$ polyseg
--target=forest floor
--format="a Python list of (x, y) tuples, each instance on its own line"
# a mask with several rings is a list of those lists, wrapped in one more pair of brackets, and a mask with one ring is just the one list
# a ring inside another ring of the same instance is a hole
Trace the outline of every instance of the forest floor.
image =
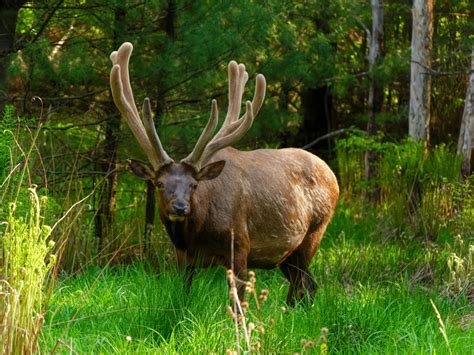
[[(312, 263), (312, 270), (320, 286), (313, 306), (307, 307), (286, 308), (285, 302), (288, 285), (279, 270), (256, 270), (258, 292), (264, 288), (269, 290), (268, 298), (258, 310), (252, 299), (246, 320), (255, 324), (256, 328), (251, 335), (251, 344), (263, 353), (390, 353), (474, 354), (474, 304), (472, 296), (464, 292), (452, 293), (448, 281), (448, 257), (452, 250), (453, 237), (448, 230), (441, 233), (436, 242), (426, 243), (415, 238), (401, 237), (387, 237), (381, 230), (375, 217), (358, 219), (344, 207), (340, 207)], [(102, 269), (92, 268), (76, 276), (62, 276), (58, 278), (50, 303), (40, 341), (42, 351), (89, 353), (221, 353), (237, 349), (234, 324), (228, 313), (229, 295), (224, 268), (215, 268), (198, 271), (189, 294), (185, 293), (182, 278), (172, 266), (164, 265), (160, 274), (148, 271), (144, 264), (138, 263), (130, 266), (119, 266)]]

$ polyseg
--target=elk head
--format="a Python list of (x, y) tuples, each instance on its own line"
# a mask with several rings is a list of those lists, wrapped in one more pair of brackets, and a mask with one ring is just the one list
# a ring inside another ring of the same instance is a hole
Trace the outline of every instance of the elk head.
[(264, 100), (266, 83), (263, 75), (257, 75), (255, 92), (252, 102), (246, 101), (246, 113), (239, 118), (241, 109), (242, 97), (248, 75), (243, 64), (238, 64), (234, 61), (230, 62), (228, 67), (229, 87), (229, 99), (227, 115), (219, 131), (214, 135), (218, 122), (217, 100), (212, 101), (210, 117), (197, 142), (192, 152), (178, 163), (171, 159), (163, 148), (154, 124), (151, 111), (150, 100), (146, 98), (143, 104), (141, 118), (136, 107), (130, 83), (128, 65), (133, 48), (132, 44), (126, 42), (116, 51), (112, 52), (111, 57), (113, 65), (110, 75), (110, 82), (113, 98), (115, 103), (147, 157), (149, 164), (134, 160), (129, 160), (129, 165), (134, 173), (144, 179), (152, 181), (158, 189), (160, 205), (162, 214), (171, 221), (182, 221), (192, 213), (192, 196), (200, 181), (213, 179), (219, 176), (225, 165), (225, 161), (210, 162), (211, 158), (220, 150), (233, 144), (240, 140), (249, 129)]

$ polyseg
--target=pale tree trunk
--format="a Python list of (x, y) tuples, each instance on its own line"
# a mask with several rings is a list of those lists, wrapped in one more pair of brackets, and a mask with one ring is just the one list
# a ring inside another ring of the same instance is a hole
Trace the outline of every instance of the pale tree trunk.
[(466, 93), (465, 104), (461, 124), (460, 133), (459, 135), (457, 152), (462, 158), (461, 174), (465, 179), (469, 174), (471, 169), (470, 162), (471, 164), (472, 144), (474, 137), (474, 44), (472, 47), (471, 60), (471, 64)]
[[(368, 118), (367, 131), (369, 136), (377, 134), (376, 115), (381, 112), (383, 100), (383, 87), (374, 77), (374, 69), (379, 62), (383, 55), (383, 0), (371, 0), (372, 12), (372, 30), (369, 36), (369, 53), (368, 60), (369, 64), (370, 82), (368, 100)], [(375, 151), (367, 151), (365, 155), (365, 178), (369, 182), (375, 178), (377, 172), (376, 169), (377, 156)], [(369, 200), (375, 201), (378, 196), (378, 189), (373, 185), (368, 193)]]
[(420, 141), (429, 142), (430, 103), (431, 89), (431, 78), (427, 71), (431, 68), (432, 35), (433, 33), (433, 0), (413, 0), (413, 22), (411, 48), (412, 53), (411, 58), (410, 100), (409, 107), (409, 136), (415, 140)]

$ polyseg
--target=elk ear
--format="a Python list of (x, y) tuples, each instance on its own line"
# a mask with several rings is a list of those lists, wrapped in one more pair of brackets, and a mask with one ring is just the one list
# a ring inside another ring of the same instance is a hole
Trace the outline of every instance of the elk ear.
[(151, 167), (146, 163), (138, 160), (132, 159), (128, 159), (127, 161), (130, 168), (134, 174), (141, 178), (145, 180), (152, 180), (155, 175)]
[(211, 180), (219, 176), (223, 169), (225, 165), (225, 161), (221, 159), (221, 161), (214, 162), (209, 164), (205, 166), (199, 171), (197, 175), (197, 179), (198, 181), (207, 180)]

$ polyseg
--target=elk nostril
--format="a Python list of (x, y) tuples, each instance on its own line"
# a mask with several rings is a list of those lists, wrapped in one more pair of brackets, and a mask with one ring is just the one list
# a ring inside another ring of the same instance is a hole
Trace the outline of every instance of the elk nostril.
[(186, 215), (189, 213), (189, 209), (187, 205), (183, 203), (179, 202), (177, 202), (172, 204), (173, 211), (176, 215), (181, 216)]

